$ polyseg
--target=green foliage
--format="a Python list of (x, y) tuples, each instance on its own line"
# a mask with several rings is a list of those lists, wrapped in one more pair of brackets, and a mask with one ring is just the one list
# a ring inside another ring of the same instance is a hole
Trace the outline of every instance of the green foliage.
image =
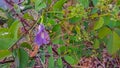
[(66, 56), (64, 57), (67, 62), (71, 64), (74, 64), (74, 60), (73, 57), (69, 56)]
[(28, 67), (33, 67), (35, 63), (35, 60), (31, 60), (31, 62), (30, 60), (27, 66)]
[(9, 38), (10, 36), (10, 35), (7, 28), (1, 28), (0, 31), (0, 38)]
[(60, 0), (56, 2), (53, 6), (53, 10), (62, 10), (63, 4), (68, 0)]
[(48, 60), (48, 68), (54, 68), (54, 57), (52, 55)]
[(6, 64), (0, 64), (0, 68), (9, 68), (10, 66), (10, 64), (8, 63)]
[(52, 54), (52, 47), (50, 46), (49, 45), (48, 50), (49, 54)]
[(105, 16), (107, 17), (104, 17), (105, 25), (110, 26), (108, 27), (112, 28), (116, 26), (116, 21), (109, 16)]
[(52, 47), (50, 45), (48, 48), (48, 51), (51, 56), (50, 58), (49, 56), (48, 63), (48, 68), (54, 68), (54, 58), (52, 54)]
[[(68, 9), (72, 12), (69, 13), (68, 18), (70, 18), (71, 23), (74, 19), (74, 21), (79, 21), (83, 18), (81, 17), (86, 18), (87, 13), (86, 12), (84, 9), (84, 8), (81, 4), (77, 4), (74, 6), (70, 6)], [(72, 20), (72, 19), (73, 19), (73, 20)]]
[(63, 63), (61, 58), (58, 58), (57, 60), (57, 64), (58, 66), (56, 67), (63, 68)]
[(11, 55), (11, 52), (7, 50), (0, 50), (0, 59), (4, 59), (2, 58), (7, 57)]
[(31, 45), (26, 42), (23, 42), (21, 45), (21, 47), (26, 48), (30, 50), (32, 49)]
[(20, 24), (19, 21), (17, 21), (13, 22), (13, 23), (9, 29), (10, 37), (16, 40), (17, 40), (18, 36), (18, 29)]
[(18, 58), (18, 62), (17, 60), (18, 64), (17, 62), (18, 66), (16, 67), (21, 68), (25, 68), (27, 65), (29, 58), (28, 54), (23, 48), (19, 48), (17, 54), (18, 52), (18, 56), (15, 58)]
[(94, 28), (94, 30), (100, 29), (102, 27), (104, 23), (104, 19), (102, 17), (95, 23)]
[(99, 40), (96, 39), (94, 45), (92, 46), (96, 49), (98, 49), (100, 44)]
[(111, 30), (109, 29), (110, 28), (104, 27), (100, 29), (98, 35), (99, 38), (102, 39), (108, 35), (111, 34)]
[(5, 28), (0, 29), (1, 36), (0, 37), (1, 37), (0, 40), (0, 44), (1, 48), (0, 49), (7, 49), (11, 47), (18, 38), (18, 33), (19, 23), (20, 25), (19, 21), (17, 21), (13, 22), (13, 23), (9, 29)]
[(85, 7), (83, 8), (88, 8), (89, 6), (89, 0), (77, 0)]
[(13, 43), (14, 45), (15, 40), (11, 38), (0, 38), (0, 50), (2, 50), (10, 48), (12, 45)]
[(98, 3), (100, 1), (98, 0), (92, 0), (92, 1), (95, 7)]
[(118, 34), (116, 32), (112, 32), (112, 34), (111, 34), (109, 39), (108, 42), (107, 49), (108, 47), (108, 52), (112, 54), (115, 54), (120, 48), (119, 44), (120, 45), (119, 39), (120, 41), (120, 38)]
[(46, 7), (46, 3), (42, 0), (36, 0), (35, 3), (35, 9), (36, 11), (40, 11), (42, 9)]
[[(0, 9), (0, 59), (5, 59), (3, 58), (11, 56), (15, 59), (16, 68), (20, 68), (33, 67), (35, 66), (37, 61), (28, 55), (29, 52), (31, 56), (31, 52), (38, 51), (38, 53), (34, 56), (38, 58), (44, 68), (45, 66), (45, 62), (49, 63), (48, 64), (48, 68), (62, 68), (66, 67), (66, 63), (63, 61), (65, 61), (72, 66), (77, 64), (82, 57), (95, 57), (93, 56), (99, 57), (103, 57), (100, 55), (102, 55), (101, 51), (105, 50), (106, 48), (109, 54), (114, 56), (118, 55), (118, 54), (120, 50), (120, 41), (119, 43), (120, 37), (120, 13), (119, 9), (120, 4), (119, 0), (111, 1), (113, 0), (26, 0), (19, 5), (14, 3), (14, 7), (11, 8), (15, 9), (10, 11), (8, 10), (4, 10)], [(50, 36), (50, 41), (49, 45), (41, 45), (38, 50), (34, 49), (34, 45), (37, 45), (34, 41), (35, 36), (38, 29), (38, 24), (41, 24), (40, 23), (44, 24), (45, 28), (48, 32)], [(0, 64), (0, 68), (4, 67), (8, 68), (9, 64), (3, 65), (5, 64), (1, 65)], [(46, 60), (47, 58), (48, 62)]]

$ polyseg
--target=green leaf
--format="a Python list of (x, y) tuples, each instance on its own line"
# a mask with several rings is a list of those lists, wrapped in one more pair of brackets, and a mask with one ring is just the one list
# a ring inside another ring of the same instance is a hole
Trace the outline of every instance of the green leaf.
[(99, 9), (98, 8), (94, 8), (91, 10), (91, 14), (94, 14), (92, 15), (94, 18), (95, 14), (98, 15), (97, 12)]
[(28, 10), (34, 7), (31, 5), (26, 5), (23, 10), (23, 11)]
[(0, 60), (11, 55), (12, 53), (10, 51), (6, 50), (0, 50)]
[(25, 0), (24, 3), (25, 5), (29, 5), (30, 4), (30, 0)]
[(60, 39), (60, 35), (57, 36), (53, 39), (52, 40), (53, 45), (54, 44), (58, 44), (63, 45), (64, 43), (64, 41), (61, 37)]
[(52, 54), (52, 47), (50, 45), (48, 48), (48, 53), (51, 54)]
[(49, 25), (55, 25), (56, 24), (55, 20), (51, 18), (47, 18), (47, 21)]
[(6, 63), (4, 64), (0, 64), (0, 68), (10, 68), (10, 63)]
[(56, 37), (52, 40), (53, 45), (54, 44), (59, 44), (60, 42), (60, 38)]
[(118, 27), (117, 29), (116, 27), (115, 31), (120, 37), (120, 29)]
[(5, 12), (1, 10), (0, 11), (0, 17), (2, 17), (6, 19), (8, 18)]
[(11, 47), (12, 45), (12, 43), (13, 45), (16, 40), (9, 38), (0, 38), (0, 50), (7, 49)]
[(75, 29), (78, 35), (79, 34), (81, 33), (80, 29), (81, 30), (79, 25), (78, 24), (75, 28)]
[(30, 50), (32, 49), (31, 45), (26, 42), (23, 42), (21, 45), (21, 47), (26, 48)]
[(109, 28), (105, 27), (104, 27), (100, 29), (98, 33), (98, 37), (101, 39), (102, 39), (107, 36), (107, 35), (111, 33), (111, 30)]
[(99, 1), (100, 0), (92, 0), (92, 1), (94, 5), (95, 7)]
[(61, 30), (61, 26), (58, 24), (54, 26), (52, 30), (54, 32), (55, 32), (56, 35), (60, 34)]
[(54, 57), (52, 55), (48, 60), (48, 68), (54, 68)]
[(46, 7), (46, 3), (44, 2), (42, 1), (44, 0), (36, 0), (35, 3), (35, 9), (36, 11), (40, 11), (42, 9)]
[(19, 62), (19, 66), (17, 67), (22, 68), (26, 68), (29, 58), (29, 56), (27, 52), (22, 48), (19, 48), (18, 53)]
[(107, 48), (109, 53), (111, 54), (115, 54), (120, 48), (119, 44), (120, 45), (119, 39), (120, 41), (120, 39), (119, 35), (115, 32), (114, 32), (110, 35), (110, 39), (109, 37)]
[(35, 3), (35, 10), (42, 2), (42, 0), (36, 0)]
[(20, 22), (16, 20), (16, 21), (13, 22), (9, 30), (10, 35), (11, 33), (11, 38), (15, 39), (16, 41), (18, 37), (18, 29), (20, 25)]
[(61, 10), (63, 6), (63, 4), (68, 0), (61, 0), (57, 1), (53, 6), (53, 9), (56, 10)]
[(117, 5), (120, 5), (120, 0), (117, 0), (116, 4), (117, 2)]
[(65, 46), (60, 46), (58, 49), (58, 53), (61, 54), (65, 52), (66, 52), (67, 47)]
[(113, 44), (114, 48), (113, 49), (115, 52), (119, 50), (120, 48), (120, 44), (119, 39), (120, 41), (120, 36), (115, 32), (113, 32)]
[(10, 34), (7, 28), (1, 28), (0, 31), (0, 38), (10, 38)]
[(70, 23), (76, 23), (80, 21), (82, 19), (79, 17), (73, 17), (69, 19)]
[(67, 56), (64, 56), (64, 59), (70, 64), (74, 64), (75, 63), (73, 57), (69, 56), (65, 55)]
[(39, 10), (41, 10), (41, 9), (46, 7), (46, 3), (44, 2), (40, 5), (39, 6)]
[(117, 22), (113, 20), (112, 20), (111, 16), (107, 16), (103, 17), (104, 19), (105, 25), (109, 26), (111, 28), (115, 27)]
[(58, 68), (63, 68), (63, 63), (61, 57), (57, 59), (57, 63), (58, 67), (57, 65)]
[(99, 40), (97, 39), (96, 38), (94, 45), (92, 46), (96, 49), (98, 49), (100, 44)]
[(83, 8), (88, 8), (89, 6), (89, 0), (77, 0), (85, 7)]
[(60, 38), (59, 40), (59, 44), (62, 45), (64, 45), (65, 44), (63, 39)]
[(29, 68), (33, 68), (34, 64), (35, 64), (35, 60), (31, 60), (31, 62), (30, 60), (27, 66)]
[(60, 46), (58, 49), (57, 47), (57, 51), (60, 56), (61, 53)]
[(47, 0), (47, 3), (50, 4), (51, 4), (52, 0)]
[(33, 20), (33, 17), (27, 13), (25, 13), (23, 17), (26, 19), (30, 19)]
[(101, 16), (99, 20), (99, 21), (96, 22), (94, 26), (94, 30), (100, 29), (103, 25), (104, 24), (104, 20)]

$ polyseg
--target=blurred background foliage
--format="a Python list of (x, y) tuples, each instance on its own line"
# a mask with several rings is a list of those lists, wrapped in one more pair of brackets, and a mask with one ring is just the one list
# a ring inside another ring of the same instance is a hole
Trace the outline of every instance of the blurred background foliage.
[[(120, 0), (29, 0), (21, 1), (23, 0), (18, 1), (16, 0), (16, 2), (13, 2), (13, 6), (6, 6), (10, 4), (4, 4), (0, 9), (0, 59), (4, 62), (11, 60), (12, 64), (10, 63), (2, 63), (1, 61), (0, 68), (10, 68), (12, 65), (12, 68), (18, 68), (33, 67), (36, 65), (40, 65), (44, 68), (61, 68), (66, 67), (73, 66), (79, 63), (80, 59), (83, 57), (98, 57), (100, 60), (104, 49), (106, 49), (108, 54), (113, 58), (118, 57), (119, 59), (120, 55), (120, 4)], [(41, 23), (45, 24), (46, 29), (49, 33), (51, 41), (50, 44), (41, 46), (37, 55), (35, 56), (38, 58), (33, 58), (29, 57), (29, 51), (34, 50), (34, 37), (37, 30), (37, 26)], [(25, 32), (27, 31), (28, 33)]]

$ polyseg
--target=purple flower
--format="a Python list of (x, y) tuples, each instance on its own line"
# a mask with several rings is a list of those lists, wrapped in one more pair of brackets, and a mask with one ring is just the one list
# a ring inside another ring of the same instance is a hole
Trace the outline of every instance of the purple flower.
[(35, 38), (35, 43), (39, 45), (40, 46), (46, 44), (48, 44), (50, 42), (50, 38), (48, 33), (45, 29), (44, 25), (42, 24), (40, 24), (38, 28), (38, 31)]

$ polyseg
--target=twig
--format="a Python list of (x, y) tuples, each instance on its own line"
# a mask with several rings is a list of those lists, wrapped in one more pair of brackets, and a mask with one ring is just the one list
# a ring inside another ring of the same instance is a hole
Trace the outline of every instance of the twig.
[(13, 1), (12, 0), (8, 1), (9, 0), (4, 0), (8, 5), (13, 6), (14, 6), (13, 3)]
[(25, 24), (25, 25), (30, 26), (27, 21), (18, 14), (15, 12), (16, 14), (16, 18), (17, 16), (19, 20)]
[[(0, 64), (9, 63), (16, 61), (13, 59), (11, 60), (6, 60), (0, 61)], [(39, 56), (34, 56), (36, 57), (32, 57), (30, 60), (37, 58), (39, 58)], [(46, 54), (45, 57), (50, 57), (50, 55)]]
[(8, 61), (4, 61), (0, 62), (0, 64), (9, 63), (14, 62), (14, 60), (6, 60)]
[(94, 58), (101, 64), (103, 68), (105, 68), (105, 66), (99, 61), (97, 57)]
[(18, 19), (26, 25), (29, 26), (28, 22), (23, 18), (19, 15), (21, 14), (16, 13), (16, 11), (14, 9), (14, 2), (11, 0), (10, 1), (10, 2), (7, 0), (4, 1), (12, 8), (9, 8), (11, 12), (12, 10), (16, 16), (17, 18), (18, 16)]
[(44, 68), (45, 68), (45, 66), (40, 57), (41, 56), (38, 56), (39, 60), (41, 63), (43, 67)]
[[(16, 44), (25, 36), (28, 34), (24, 33), (13, 45), (13, 46), (8, 49), (12, 50), (10, 49), (13, 48), (15, 45)], [(37, 22), (35, 24), (34, 23), (32, 27), (28, 29), (28, 32), (32, 30), (35, 26)]]

